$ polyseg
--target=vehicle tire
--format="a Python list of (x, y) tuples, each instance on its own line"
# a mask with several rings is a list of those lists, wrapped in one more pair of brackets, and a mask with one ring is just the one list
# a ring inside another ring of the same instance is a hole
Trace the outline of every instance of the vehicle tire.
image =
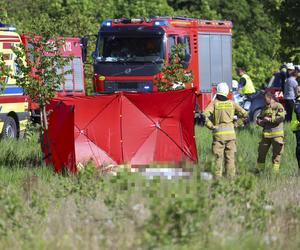
[(261, 114), (262, 110), (260, 109), (258, 109), (254, 111), (252, 119), (253, 123), (257, 124), (256, 123), (257, 119), (260, 114)]
[(18, 135), (17, 126), (15, 121), (12, 117), (8, 116), (7, 116), (5, 121), (4, 124), (2, 132), (2, 138), (9, 138), (14, 139), (18, 137)]

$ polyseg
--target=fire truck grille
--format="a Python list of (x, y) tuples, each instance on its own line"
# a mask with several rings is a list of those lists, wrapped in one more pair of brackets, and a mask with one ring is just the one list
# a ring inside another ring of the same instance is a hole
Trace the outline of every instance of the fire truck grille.
[(105, 81), (104, 86), (104, 91), (110, 93), (118, 91), (127, 91), (146, 92), (153, 91), (153, 82), (151, 81)]

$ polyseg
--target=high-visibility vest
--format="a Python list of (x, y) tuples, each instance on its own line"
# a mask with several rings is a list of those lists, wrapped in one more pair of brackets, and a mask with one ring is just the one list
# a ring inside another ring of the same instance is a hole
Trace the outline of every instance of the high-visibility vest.
[(241, 92), (246, 95), (247, 94), (252, 94), (256, 92), (254, 85), (250, 77), (251, 76), (246, 75), (248, 74), (243, 74), (245, 75), (242, 75), (242, 79), (243, 77), (246, 81), (246, 83), (242, 88)]
[(297, 101), (299, 101), (300, 101), (300, 97), (297, 97), (296, 101), (295, 106), (295, 109), (292, 115), (292, 118), (290, 126), (291, 126), (292, 131), (296, 131), (300, 130), (300, 123), (297, 118), (297, 116), (295, 110), (297, 109), (297, 105), (300, 105), (300, 103), (298, 102)]

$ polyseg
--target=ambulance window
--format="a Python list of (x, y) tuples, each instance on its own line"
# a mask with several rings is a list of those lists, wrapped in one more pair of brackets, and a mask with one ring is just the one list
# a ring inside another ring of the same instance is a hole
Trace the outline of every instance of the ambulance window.
[(169, 36), (168, 37), (168, 58), (170, 61), (170, 56), (172, 49), (172, 48), (176, 43), (175, 35), (171, 35)]

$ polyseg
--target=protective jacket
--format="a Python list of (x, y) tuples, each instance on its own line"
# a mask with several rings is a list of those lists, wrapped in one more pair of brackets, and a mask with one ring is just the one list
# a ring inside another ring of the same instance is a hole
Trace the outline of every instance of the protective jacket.
[(230, 100), (221, 101), (216, 99), (210, 103), (204, 111), (204, 115), (206, 120), (205, 123), (207, 127), (213, 131), (213, 139), (216, 141), (220, 141), (235, 140), (236, 138), (234, 127), (234, 116), (236, 115), (240, 118), (247, 118), (248, 115), (247, 112), (236, 103)]
[(294, 107), (294, 111), (292, 116), (291, 127), (292, 131), (295, 131), (293, 132), (300, 130), (300, 96), (298, 96), (295, 101)]
[(256, 92), (253, 82), (250, 77), (250, 76), (246, 75), (248, 74), (243, 74), (241, 78), (244, 78), (245, 80), (246, 81), (241, 90), (241, 94), (248, 95), (248, 94), (252, 94)]
[[(259, 125), (263, 127), (263, 137), (266, 138), (272, 138), (283, 137), (284, 135), (283, 123), (285, 119), (285, 111), (282, 105), (276, 101), (272, 100), (270, 104), (265, 106), (261, 113), (258, 117), (259, 120), (262, 120), (259, 124)], [(262, 121), (266, 117), (271, 118), (271, 121)]]

